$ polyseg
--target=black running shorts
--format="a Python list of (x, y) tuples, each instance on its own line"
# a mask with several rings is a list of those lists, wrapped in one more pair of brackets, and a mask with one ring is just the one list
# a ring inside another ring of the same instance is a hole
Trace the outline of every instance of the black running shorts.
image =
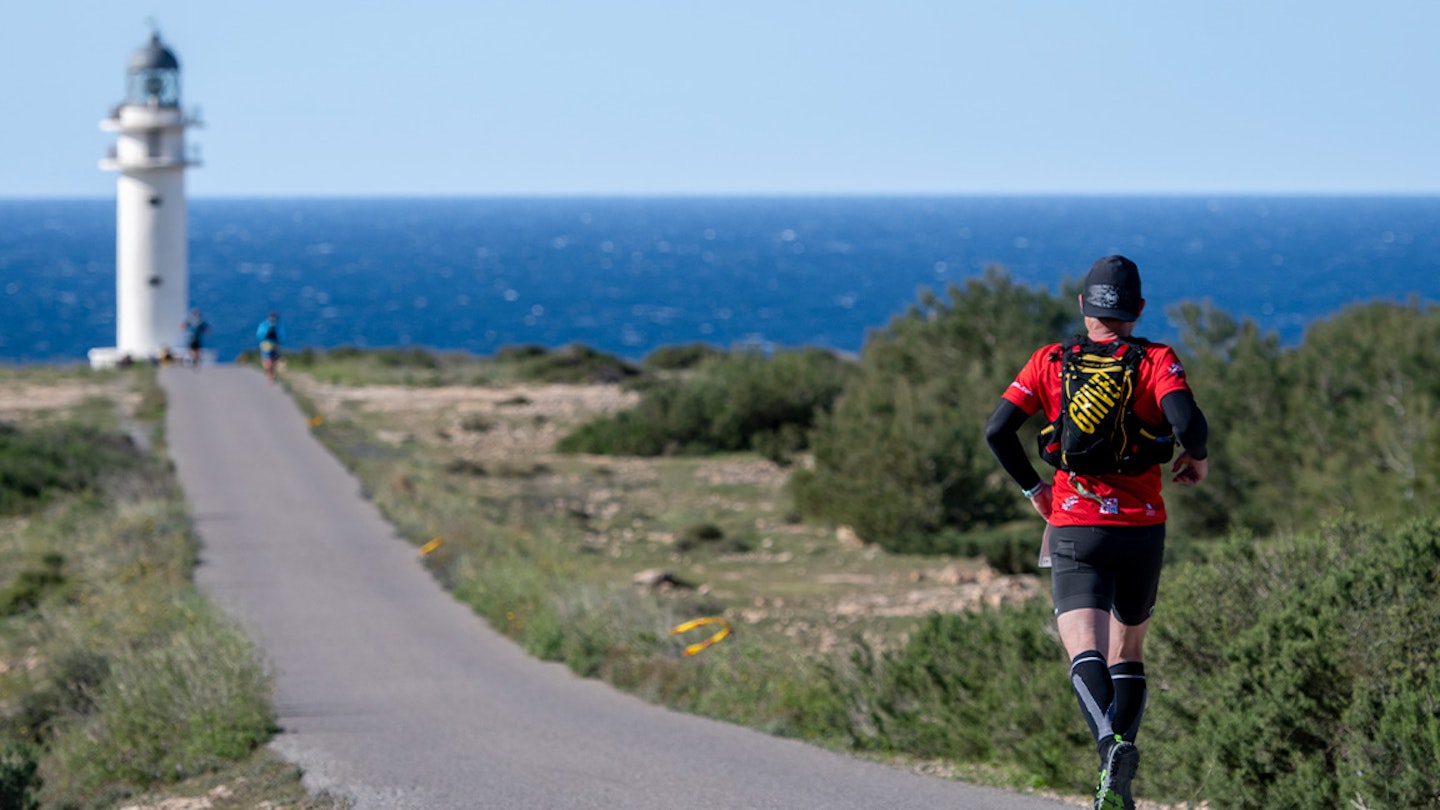
[(1050, 548), (1052, 559), (1052, 590), (1056, 615), (1075, 609), (1094, 608), (1111, 612), (1123, 625), (1139, 625), (1150, 617), (1155, 605), (1164, 549), (1165, 524), (1139, 527), (1101, 526), (1078, 526), (1056, 527), (1051, 531)]

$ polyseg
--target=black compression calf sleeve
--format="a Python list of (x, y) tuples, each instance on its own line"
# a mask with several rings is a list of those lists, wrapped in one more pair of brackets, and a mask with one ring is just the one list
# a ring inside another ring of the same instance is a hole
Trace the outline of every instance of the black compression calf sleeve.
[(1109, 714), (1114, 695), (1110, 671), (1100, 651), (1090, 650), (1078, 654), (1072, 661), (1070, 670), (1072, 687), (1075, 693), (1082, 715), (1090, 728), (1097, 744), (1097, 748), (1103, 751), (1105, 744), (1114, 734)]
[(1109, 667), (1109, 674), (1112, 680), (1114, 699), (1113, 703), (1112, 722), (1115, 733), (1119, 733), (1125, 741), (1134, 742), (1144, 712), (1146, 700), (1146, 680), (1143, 663), (1138, 661), (1124, 661)]

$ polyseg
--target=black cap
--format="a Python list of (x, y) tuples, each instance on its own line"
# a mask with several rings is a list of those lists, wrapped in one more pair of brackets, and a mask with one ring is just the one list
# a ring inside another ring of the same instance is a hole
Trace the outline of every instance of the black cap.
[(1134, 262), (1120, 255), (1111, 255), (1098, 260), (1091, 267), (1084, 282), (1082, 312), (1086, 317), (1103, 318), (1132, 322), (1139, 318), (1142, 299), (1140, 274)]

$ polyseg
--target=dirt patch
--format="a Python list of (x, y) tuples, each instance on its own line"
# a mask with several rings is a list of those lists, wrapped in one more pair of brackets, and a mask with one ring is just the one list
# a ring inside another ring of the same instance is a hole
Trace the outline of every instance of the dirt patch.
[(13, 414), (23, 415), (64, 410), (78, 406), (89, 400), (100, 398), (115, 401), (123, 412), (131, 412), (138, 405), (140, 396), (121, 382), (62, 381), (45, 383), (31, 383), (20, 381), (11, 386), (0, 387), (0, 417)]
[(381, 439), (396, 443), (418, 439), (438, 440), (473, 460), (513, 460), (551, 452), (556, 441), (573, 427), (596, 416), (618, 412), (637, 404), (639, 396), (616, 385), (521, 385), (489, 388), (461, 387), (410, 388), (395, 386), (350, 387), (306, 382), (303, 389), (323, 416), (349, 407), (384, 416), (387, 427)]

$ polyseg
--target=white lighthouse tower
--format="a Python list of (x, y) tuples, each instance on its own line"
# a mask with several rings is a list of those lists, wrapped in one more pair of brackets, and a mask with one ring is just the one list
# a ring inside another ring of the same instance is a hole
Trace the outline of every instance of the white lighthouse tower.
[(184, 183), (185, 169), (200, 162), (187, 155), (184, 137), (186, 127), (198, 123), (180, 110), (180, 66), (173, 52), (163, 45), (157, 31), (129, 60), (125, 98), (100, 125), (102, 130), (118, 133), (109, 157), (99, 162), (102, 169), (119, 171), (117, 195), (117, 314), (115, 347), (91, 349), (89, 356), (92, 367), (107, 367), (126, 360), (143, 361), (157, 358), (166, 348), (179, 357), (184, 347), (183, 326), (189, 308), (186, 198)]

